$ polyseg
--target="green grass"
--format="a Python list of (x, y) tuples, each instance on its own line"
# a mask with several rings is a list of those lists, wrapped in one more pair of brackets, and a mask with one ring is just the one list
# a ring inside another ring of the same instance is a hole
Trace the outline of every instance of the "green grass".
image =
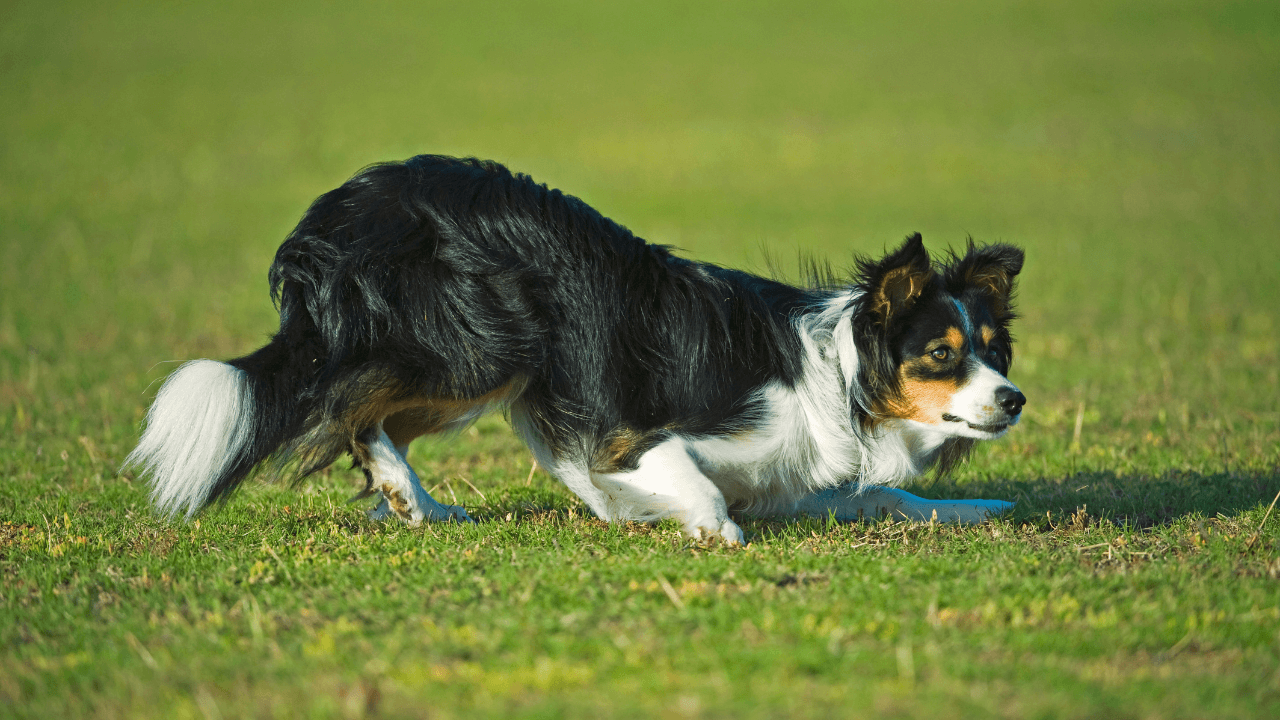
[[(0, 16), (0, 667), (0, 717), (784, 716), (1257, 717), (1280, 715), (1280, 516), (1263, 517), (1280, 483), (1280, 16), (1267, 2), (982, 2), (920, 5), (610, 4), (203, 4), (11, 3)], [(295, 490), (257, 484), (193, 524), (157, 519), (140, 484), (117, 474), (157, 382), (182, 359), (237, 356), (260, 345), (275, 323), (264, 274), (277, 245), (311, 199), (365, 164), (424, 151), (493, 157), (581, 197), (650, 240), (680, 245), (689, 256), (752, 269), (793, 268), (797, 250), (847, 264), (850, 252), (877, 253), (917, 229), (935, 250), (973, 236), (1026, 247), (1013, 378), (1029, 397), (1025, 423), (946, 478), (911, 488), (924, 496), (1018, 499), (1013, 516), (980, 527), (744, 521), (745, 549), (687, 546), (674, 526), (604, 525), (540, 471), (497, 417), (452, 440), (415, 443), (410, 460), (439, 498), (464, 503), (479, 525), (414, 528), (369, 523), (347, 499), (361, 484), (343, 465)]]

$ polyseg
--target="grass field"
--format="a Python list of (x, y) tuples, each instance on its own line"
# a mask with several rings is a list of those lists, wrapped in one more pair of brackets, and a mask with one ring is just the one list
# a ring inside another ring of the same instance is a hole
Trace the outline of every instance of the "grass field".
[[(1263, 520), (1280, 483), (1280, 16), (1271, 2), (995, 2), (899, 4), (658, 3), (8, 3), (0, 13), (0, 689), (0, 716), (115, 718), (585, 716), (740, 717), (1280, 717), (1280, 513)], [(346, 500), (361, 484), (344, 462), (295, 491), (259, 483), (192, 524), (155, 517), (141, 483), (117, 474), (158, 381), (186, 358), (238, 356), (260, 345), (276, 323), (264, 276), (276, 247), (311, 199), (367, 163), (425, 152), (489, 156), (581, 197), (642, 236), (712, 262), (790, 273), (798, 250), (848, 265), (852, 252), (875, 254), (917, 229), (934, 250), (974, 238), (1015, 242), (1027, 249), (1013, 378), (1029, 397), (1024, 424), (946, 478), (916, 484), (918, 495), (1017, 499), (1013, 516), (978, 527), (744, 521), (745, 549), (690, 547), (672, 524), (606, 526), (544, 474), (496, 416), (452, 440), (415, 443), (410, 460), (439, 499), (465, 504), (477, 526), (374, 525)]]

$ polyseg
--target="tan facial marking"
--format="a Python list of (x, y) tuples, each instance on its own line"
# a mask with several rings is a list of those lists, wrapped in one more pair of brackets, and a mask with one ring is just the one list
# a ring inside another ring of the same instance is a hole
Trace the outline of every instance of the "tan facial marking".
[(936, 424), (942, 422), (942, 416), (950, 406), (952, 396), (960, 389), (953, 378), (928, 380), (912, 377), (910, 371), (918, 362), (908, 362), (899, 368), (899, 378), (900, 396), (889, 399), (876, 408), (877, 413), (888, 417), (913, 420), (921, 423)]
[(988, 325), (981, 326), (979, 331), (984, 347), (989, 345), (996, 336), (996, 329)]
[(942, 416), (950, 405), (952, 397), (959, 389), (953, 379), (931, 380), (923, 380), (909, 379), (902, 382), (903, 399), (910, 405), (911, 411), (905, 418), (924, 423), (938, 423), (942, 421)]
[(965, 337), (963, 332), (957, 327), (949, 327), (944, 334), (943, 338), (952, 350), (957, 352), (963, 349), (965, 345)]

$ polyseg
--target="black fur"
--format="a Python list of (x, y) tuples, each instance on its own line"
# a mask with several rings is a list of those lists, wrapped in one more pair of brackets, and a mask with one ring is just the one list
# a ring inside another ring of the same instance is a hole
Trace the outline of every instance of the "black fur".
[[(1012, 306), (1016, 278), (1023, 264), (1023, 250), (999, 243), (976, 247), (971, 238), (963, 257), (950, 252), (943, 262), (933, 262), (925, 249), (919, 232), (908, 237), (900, 247), (879, 259), (858, 258), (858, 284), (864, 295), (855, 301), (858, 310), (853, 321), (855, 338), (861, 355), (860, 382), (872, 401), (895, 396), (900, 391), (898, 369), (906, 358), (925, 354), (927, 342), (940, 338), (947, 327), (961, 324), (959, 312), (952, 299), (959, 301), (975, 326), (990, 325), (997, 333), (989, 347), (981, 348), (983, 361), (1003, 375), (1007, 375), (1012, 362), (1013, 339), (1008, 327), (1016, 315)], [(876, 421), (878, 413), (873, 406), (856, 413), (863, 422)], [(963, 382), (963, 375), (956, 374), (956, 380)]]
[(750, 274), (677, 258), (666, 247), (648, 244), (578, 200), (489, 161), (420, 155), (405, 162), (374, 165), (315, 201), (279, 250), (268, 277), (281, 315), (281, 328), (267, 347), (230, 363), (251, 375), (262, 424), (251, 449), (218, 485), (214, 498), (223, 496), (281, 445), (309, 456), (308, 471), (333, 461), (349, 440), (314, 433), (339, 418), (369, 393), (368, 377), (406, 396), (476, 399), (519, 377), (527, 379), (522, 398), (545, 442), (562, 449), (583, 438), (602, 444), (622, 428), (656, 442), (665, 432), (710, 433), (750, 421), (749, 392), (774, 378), (790, 384), (799, 377), (801, 350), (790, 319), (820, 298), (815, 294)]
[[(492, 162), (425, 155), (370, 167), (316, 200), (281, 246), (269, 273), (272, 294), (280, 309), (281, 328), (266, 347), (230, 363), (248, 374), (256, 410), (254, 439), (217, 483), (209, 502), (226, 496), (255, 466), (271, 457), (303, 456), (302, 474), (322, 467), (356, 446), (367, 429), (345, 422), (371, 395), (472, 401), (518, 381), (519, 400), (541, 441), (557, 453), (576, 447), (594, 454), (624, 433), (629, 439), (618, 467), (632, 467), (641, 453), (672, 432), (696, 436), (745, 430), (757, 419), (751, 392), (773, 380), (792, 386), (801, 377), (803, 352), (794, 321), (833, 297), (827, 289), (801, 289), (758, 276), (674, 257), (666, 247), (648, 244), (581, 201)], [(860, 260), (854, 331), (861, 354), (862, 399), (849, 409), (860, 422), (875, 419), (876, 401), (897, 391), (896, 369), (927, 307), (936, 310), (943, 293), (960, 293), (971, 303), (990, 301), (968, 283), (975, 272), (995, 284), (1021, 269), (1007, 246), (991, 246), (936, 270), (917, 234), (883, 260)], [(993, 310), (1004, 329), (1012, 311)]]
[(863, 257), (857, 258), (857, 285), (862, 294), (854, 299), (853, 335), (860, 354), (859, 383), (868, 401), (867, 405), (854, 407), (855, 418), (865, 424), (875, 421), (881, 413), (876, 401), (895, 396), (899, 390), (897, 367), (902, 358), (901, 335), (903, 329), (910, 327), (909, 313), (923, 295), (936, 290), (936, 275), (920, 234), (914, 233), (906, 239), (900, 247), (877, 260)]

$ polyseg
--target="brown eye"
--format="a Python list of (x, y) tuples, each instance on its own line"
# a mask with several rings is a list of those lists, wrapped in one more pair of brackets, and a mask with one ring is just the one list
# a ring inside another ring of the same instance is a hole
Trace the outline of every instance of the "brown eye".
[(950, 348), (943, 346), (933, 350), (930, 354), (934, 359), (941, 362), (947, 360), (950, 356)]

